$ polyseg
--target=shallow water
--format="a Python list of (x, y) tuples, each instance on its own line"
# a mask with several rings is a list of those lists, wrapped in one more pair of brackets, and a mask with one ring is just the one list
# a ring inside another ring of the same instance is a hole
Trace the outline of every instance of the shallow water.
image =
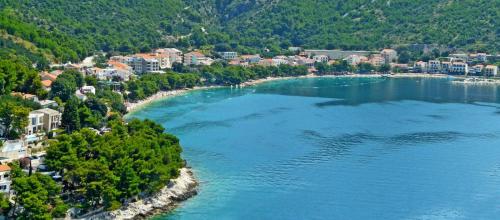
[(449, 79), (322, 78), (277, 81), (241, 89), (216, 89), (190, 92), (185, 95), (157, 102), (129, 116), (151, 119), (164, 125), (168, 131), (179, 136), (184, 149), (184, 156), (195, 170), (201, 184), (199, 195), (187, 201), (172, 213), (156, 218), (161, 219), (498, 219), (500, 215), (500, 94), (498, 86), (477, 86), (452, 84)]

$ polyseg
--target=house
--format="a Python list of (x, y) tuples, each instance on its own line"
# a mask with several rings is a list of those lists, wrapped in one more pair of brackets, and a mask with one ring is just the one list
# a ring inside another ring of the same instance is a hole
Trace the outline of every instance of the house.
[(27, 156), (26, 145), (27, 144), (23, 141), (25, 140), (17, 139), (19, 140), (8, 140), (4, 142), (2, 147), (1, 148), (0, 153), (0, 157), (5, 158), (4, 162), (6, 162), (16, 160), (23, 158)]
[(497, 76), (498, 72), (498, 66), (492, 65), (488, 65), (484, 68), (484, 72), (486, 76)]
[(444, 61), (442, 62), (441, 63), (441, 72), (444, 73), (449, 73), (449, 72), (451, 68), (452, 63), (450, 62)]
[(361, 63), (362, 62), (361, 57), (362, 56), (354, 55), (350, 55), (347, 57), (343, 59), (350, 65), (353, 66), (355, 66)]
[(160, 70), (160, 60), (155, 55), (151, 54), (135, 54), (129, 59), (127, 59), (127, 65), (131, 66), (134, 71), (135, 72), (139, 74), (145, 73), (148, 72), (156, 72)]
[(49, 91), (53, 82), (54, 81), (48, 80), (42, 80), (41, 83), (44, 89), (48, 91)]
[(47, 80), (52, 81), (50, 82), (54, 82), (57, 79), (58, 75), (49, 73), (47, 72), (43, 72), (40, 74), (41, 78), (42, 81)]
[(487, 56), (489, 56), (485, 53), (477, 53), (475, 54), (470, 54), (469, 56), (469, 60), (471, 60), (477, 62), (483, 63), (487, 62)]
[(325, 63), (329, 61), (329, 57), (326, 55), (315, 55), (314, 57), (313, 55), (313, 60), (315, 60), (315, 62), (320, 62)]
[(426, 73), (428, 70), (428, 66), (427, 62), (419, 61), (414, 63), (413, 71), (417, 73)]
[(474, 65), (469, 68), (469, 72), (468, 75), (482, 75), (482, 72), (484, 68), (484, 65)]
[(441, 62), (438, 60), (429, 60), (428, 65), (428, 71), (426, 72), (433, 73), (437, 73), (441, 72)]
[(450, 68), (449, 72), (453, 74), (462, 74), (464, 75), (468, 73), (468, 64), (463, 62), (452, 62), (452, 64)]
[(193, 65), (210, 65), (214, 62), (213, 61), (212, 59), (207, 57), (203, 54), (199, 52), (195, 51), (192, 52), (184, 54), (184, 65), (188, 66)]
[(75, 70), (83, 74), (85, 74), (85, 71), (84, 66), (80, 65), (81, 64), (77, 64), (67, 63), (69, 64), (65, 64), (64, 68), (70, 70)]
[(256, 55), (244, 55), (240, 56), (241, 60), (245, 62), (248, 62), (250, 64), (255, 64), (259, 63), (262, 59), (259, 54), (254, 54)]
[(61, 124), (62, 114), (58, 111), (48, 108), (43, 108), (45, 109), (41, 109), (37, 110), (31, 112), (35, 113), (39, 113), (43, 114), (43, 129), (48, 132), (53, 130), (59, 128)]
[(23, 99), (32, 101), (37, 102), (38, 102), (38, 97), (36, 95), (24, 93), (18, 92), (12, 92), (11, 95), (14, 96), (21, 97)]
[(303, 57), (298, 57), (300, 58), (296, 60), (298, 61), (296, 61), (298, 65), (301, 65), (306, 66), (311, 68), (314, 67), (315, 61), (315, 60), (309, 58)]
[(95, 94), (96, 92), (96, 90), (94, 86), (82, 86), (80, 90), (82, 94), (90, 94), (88, 93)]
[(52, 100), (42, 100), (38, 102), (41, 106), (43, 108), (48, 108), (52, 107), (54, 108), (58, 107), (58, 106), (57, 102), (56, 102)]
[[(371, 52), (373, 51), (352, 51), (334, 50), (305, 50), (304, 53), (306, 56), (311, 57), (315, 55), (325, 55), (329, 57), (329, 59), (334, 60), (343, 59), (349, 56), (350, 55), (367, 56), (374, 52)], [(375, 52), (375, 53), (379, 53), (377, 52)]]
[(467, 62), (469, 57), (467, 54), (461, 53), (457, 53), (455, 54), (450, 54), (449, 57), (451, 58), (451, 62)]
[(218, 52), (218, 53), (221, 57), (222, 59), (227, 60), (231, 60), (236, 59), (238, 55), (237, 56), (237, 52)]
[(373, 54), (368, 61), (371, 64), (376, 67), (380, 66), (386, 63), (384, 58), (379, 54)]
[(28, 125), (25, 132), (28, 135), (30, 135), (38, 133), (42, 131), (43, 131), (43, 120), (44, 114), (40, 112), (35, 111), (31, 111), (29, 114), (28, 119)]
[[(170, 58), (169, 59), (170, 64), (177, 63), (182, 63), (182, 55), (183, 57), (182, 51), (179, 50), (175, 48), (163, 48), (155, 50), (155, 53), (160, 54), (166, 55)], [(170, 66), (169, 68), (171, 68)]]
[(385, 63), (388, 64), (394, 62), (396, 62), (397, 58), (398, 58), (397, 53), (394, 49), (383, 49), (380, 54), (384, 59)]
[(2, 165), (4, 164), (0, 165), (0, 192), (5, 193), (9, 193), (11, 186), (12, 181), (10, 176), (11, 168), (7, 165)]

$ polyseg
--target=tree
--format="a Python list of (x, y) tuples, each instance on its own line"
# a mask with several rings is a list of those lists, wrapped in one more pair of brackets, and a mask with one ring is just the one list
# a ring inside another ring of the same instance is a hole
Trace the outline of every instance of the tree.
[(25, 128), (29, 125), (28, 118), (29, 113), (31, 110), (31, 108), (27, 106), (19, 97), (5, 96), (0, 96), (0, 125), (5, 129), (4, 136), (10, 139), (15, 139), (19, 137), (23, 133)]
[(65, 127), (66, 131), (70, 133), (76, 130), (80, 129), (80, 125), (79, 106), (79, 100), (74, 96), (72, 96), (66, 103), (64, 107), (64, 111), (62, 115), (62, 125)]
[(65, 77), (61, 74), (54, 82), (52, 85), (51, 90), (51, 95), (49, 95), (53, 98), (58, 97), (63, 101), (67, 101), (72, 95), (74, 95), (77, 89), (77, 85), (73, 77)]

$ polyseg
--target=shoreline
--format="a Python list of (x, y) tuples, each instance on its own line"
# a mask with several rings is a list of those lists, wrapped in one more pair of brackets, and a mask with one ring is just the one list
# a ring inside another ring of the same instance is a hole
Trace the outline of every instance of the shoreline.
[[(252, 80), (244, 82), (235, 86), (244, 87), (253, 86), (264, 83), (273, 81), (282, 80), (296, 79), (313, 78), (336, 78), (347, 77), (351, 78), (366, 77), (372, 77), (377, 78), (381, 77), (396, 78), (443, 78), (456, 77), (451, 75), (441, 74), (415, 73), (380, 74), (376, 73), (377, 74), (357, 74), (335, 75), (319, 75), (311, 74), (299, 76), (275, 77), (270, 77)], [(126, 116), (145, 107), (148, 105), (161, 100), (186, 94), (187, 92), (201, 90), (218, 88), (231, 87), (229, 86), (222, 86), (217, 85), (213, 86), (202, 86), (177, 90), (163, 91), (158, 92), (155, 94), (137, 102), (124, 102), (127, 110)]]
[(182, 202), (198, 194), (197, 188), (199, 184), (195, 177), (192, 169), (184, 167), (180, 169), (179, 177), (173, 180), (165, 187), (155, 194), (146, 198), (128, 204), (121, 207), (120, 209), (112, 211), (102, 212), (88, 216), (81, 217), (76, 219), (94, 220), (103, 219), (125, 219), (138, 220), (147, 219), (150, 217), (160, 214), (169, 212), (176, 208)]

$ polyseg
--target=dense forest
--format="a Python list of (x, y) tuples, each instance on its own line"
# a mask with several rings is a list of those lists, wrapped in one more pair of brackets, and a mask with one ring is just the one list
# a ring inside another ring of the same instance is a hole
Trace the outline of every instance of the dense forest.
[(130, 53), (140, 51), (148, 51), (155, 47), (172, 46), (183, 48), (218, 48), (236, 50), (242, 52), (259, 52), (265, 48), (275, 52), (291, 46), (302, 46), (308, 48), (373, 49), (396, 45), (417, 43), (436, 44), (460, 49), (496, 52), (500, 49), (498, 38), (500, 31), (498, 27), (500, 2), (487, 0), (472, 1), (424, 0), (411, 1), (401, 0), (322, 0), (318, 1), (292, 0), (275, 1), (271, 0), (250, 1), (236, 0), (145, 0), (134, 1), (112, 0), (86, 1), (74, 0), (0, 0), (0, 46), (28, 56), (36, 63), (41, 62), (41, 57), (52, 61), (68, 61), (81, 59), (95, 51)]

